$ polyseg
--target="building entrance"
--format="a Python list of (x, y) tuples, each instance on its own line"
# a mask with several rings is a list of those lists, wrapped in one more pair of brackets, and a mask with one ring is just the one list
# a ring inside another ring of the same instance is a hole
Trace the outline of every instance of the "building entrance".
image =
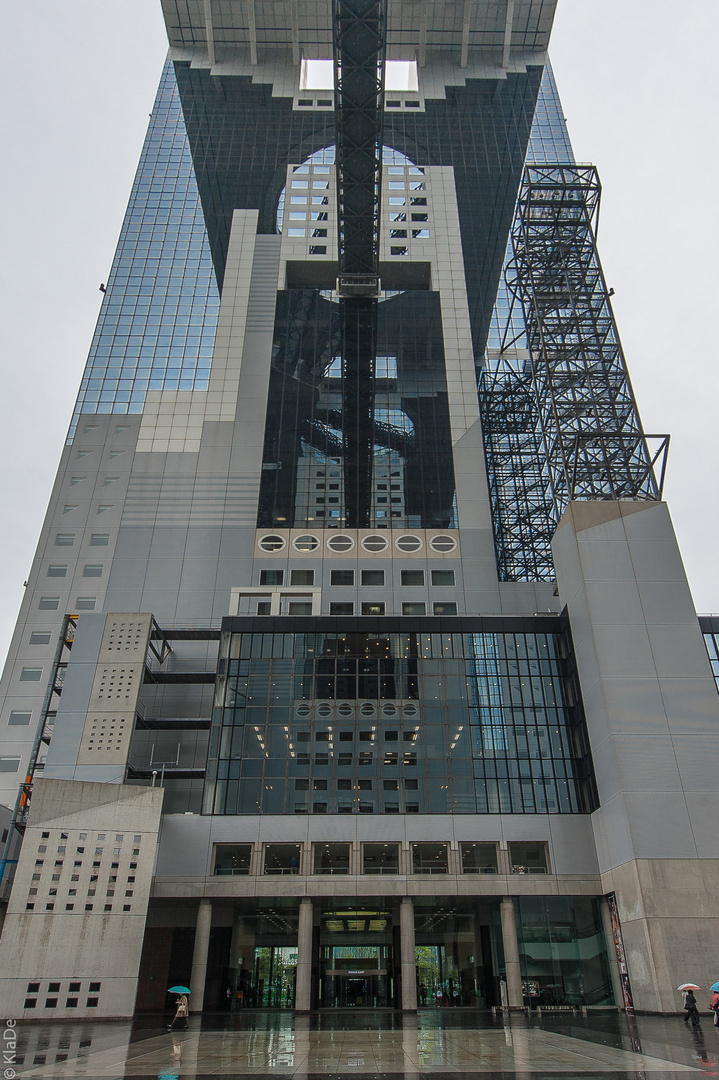
[(398, 981), (394, 971), (392, 939), (392, 918), (388, 911), (347, 909), (322, 912), (320, 927), (318, 983), (316, 990), (318, 1006), (326, 1008), (370, 1008), (395, 1006), (395, 996), (398, 991)]

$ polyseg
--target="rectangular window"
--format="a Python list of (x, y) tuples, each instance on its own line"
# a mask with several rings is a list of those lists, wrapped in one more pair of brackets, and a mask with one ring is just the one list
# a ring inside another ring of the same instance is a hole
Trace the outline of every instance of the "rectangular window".
[(399, 845), (391, 843), (387, 844), (369, 844), (363, 844), (363, 873), (368, 874), (399, 874)]
[(385, 580), (384, 570), (363, 570), (361, 572), (361, 582), (362, 586), (384, 586)]
[(18, 771), (21, 758), (8, 756), (6, 757), (0, 757), (0, 772), (15, 773)]
[(414, 843), (412, 846), (413, 872), (421, 874), (447, 874), (449, 870), (448, 863), (448, 850), (446, 844), (428, 843)]
[(89, 542), (90, 546), (109, 546), (109, 534), (91, 534), (90, 540)]
[(343, 616), (353, 615), (354, 611), (354, 606), (353, 602), (330, 602), (330, 615)]
[(256, 614), (260, 616), (271, 616), (271, 601), (257, 601)]
[(45, 645), (50, 643), (51, 637), (51, 631), (34, 631), (30, 633), (29, 645)]
[(549, 874), (549, 867), (547, 846), (545, 842), (521, 843), (510, 842), (508, 845), (511, 874)]
[(456, 602), (435, 602), (433, 605), (433, 611), (434, 615), (445, 615), (449, 616), (453, 615), (457, 615), (457, 606)]
[(82, 577), (101, 577), (103, 570), (103, 566), (100, 564), (86, 564), (83, 569)]
[(284, 583), (284, 571), (282, 570), (272, 569), (274, 570), (260, 570), (260, 585), (269, 586), (282, 586)]
[(425, 582), (423, 570), (401, 570), (401, 586), (424, 586)]
[(76, 597), (75, 608), (77, 611), (88, 610), (94, 610), (96, 605), (96, 597)]
[(333, 586), (354, 586), (354, 570), (343, 570), (330, 570), (330, 584)]
[(431, 574), (431, 584), (434, 586), (455, 586), (455, 570), (448, 570), (432, 569)]
[(214, 875), (233, 876), (245, 876), (249, 874), (252, 845), (248, 844), (231, 845), (227, 844), (220, 844), (215, 847), (215, 854)]
[(288, 614), (297, 616), (308, 615), (312, 614), (312, 602), (296, 601), (290, 601), (288, 604)]
[(57, 610), (59, 606), (59, 597), (49, 597), (41, 597), (38, 606), (38, 610)]
[(42, 677), (43, 668), (41, 667), (37, 668), (23, 667), (20, 672), (19, 681), (24, 682), (39, 682)]
[(460, 843), (462, 867), (462, 874), (494, 874), (498, 873), (498, 865), (496, 844), (488, 843)]
[(55, 541), (55, 546), (73, 546), (75, 537), (75, 534), (69, 534), (57, 533)]
[(361, 611), (362, 615), (373, 616), (383, 616), (385, 613), (385, 602), (363, 602), (361, 605)]
[(402, 602), (402, 615), (419, 616), (426, 614), (426, 604), (423, 602)]
[(8, 724), (10, 726), (26, 726), (30, 724), (32, 713), (31, 711), (19, 710), (12, 710), (9, 715)]
[(47, 573), (47, 577), (65, 577), (68, 569), (67, 565), (53, 564), (48, 566)]
[(324, 875), (349, 875), (350, 853), (350, 845), (346, 843), (319, 843), (314, 846), (314, 858), (313, 873)]
[(314, 570), (298, 569), (292, 569), (290, 572), (290, 585), (309, 586), (314, 586)]

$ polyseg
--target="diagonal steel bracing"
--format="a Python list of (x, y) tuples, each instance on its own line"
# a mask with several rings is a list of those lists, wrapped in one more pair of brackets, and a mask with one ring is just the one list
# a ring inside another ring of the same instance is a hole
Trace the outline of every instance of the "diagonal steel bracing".
[[(509, 294), (522, 307), (527, 360), (510, 362), (509, 355), (520, 356), (522, 351), (512, 350), (482, 376), (481, 397), (494, 506), (496, 543), (501, 575), (513, 579), (550, 579), (553, 574), (549, 541), (563, 510), (571, 499), (661, 499), (661, 482), (655, 478), (654, 467), (659, 462), (662, 478), (668, 436), (646, 436), (641, 425), (596, 248), (596, 228), (601, 190), (596, 170), (592, 166), (536, 164), (525, 167), (511, 235), (512, 253), (504, 275)], [(659, 439), (659, 449), (652, 454), (646, 439)], [(530, 526), (537, 530), (533, 541)]]

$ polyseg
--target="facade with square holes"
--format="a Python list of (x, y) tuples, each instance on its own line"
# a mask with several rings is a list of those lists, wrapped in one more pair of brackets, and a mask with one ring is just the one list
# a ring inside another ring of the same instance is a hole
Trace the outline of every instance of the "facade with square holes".
[[(171, 48), (0, 690), (0, 797), (14, 815), (3, 862), (0, 998), (8, 1015), (31, 1017), (120, 1016), (168, 1007), (167, 986), (189, 985), (192, 1010), (226, 1008), (584, 1006), (674, 1009), (671, 987), (687, 972), (709, 978), (719, 854), (708, 808), (715, 804), (719, 700), (701, 630), (716, 662), (716, 626), (698, 624), (665, 504), (649, 481), (634, 495), (550, 499), (558, 477), (547, 399), (560, 406), (557, 373), (542, 383), (541, 319), (564, 309), (545, 258), (542, 310), (522, 303), (522, 276), (537, 269), (526, 254), (552, 209), (579, 206), (592, 177), (575, 165), (547, 55), (554, 5), (530, 0), (458, 8), (429, 4), (420, 28), (413, 5), (387, 0), (387, 63), (416, 58), (416, 85), (385, 92), (376, 245), (379, 285), (369, 301), (374, 346), (364, 365), (365, 418), (349, 391), (342, 255), (347, 194), (338, 181), (335, 93), (307, 84), (305, 60), (332, 57), (330, 5), (297, 4), (297, 20), (260, 0), (213, 21), (214, 4), (165, 5)], [(603, 344), (615, 333), (598, 262), (587, 275), (602, 298)], [(544, 168), (531, 218), (520, 216), (530, 165)], [(592, 383), (573, 368), (573, 394)]]

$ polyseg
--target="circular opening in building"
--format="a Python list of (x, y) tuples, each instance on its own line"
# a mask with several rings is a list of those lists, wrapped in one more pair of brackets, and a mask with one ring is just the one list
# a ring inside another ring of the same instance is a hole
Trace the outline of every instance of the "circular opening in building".
[(258, 541), (258, 545), (262, 550), (271, 552), (283, 550), (286, 545), (286, 541), (284, 537), (273, 534), (264, 536)]
[(382, 707), (382, 713), (384, 716), (391, 717), (396, 716), (397, 712), (396, 706), (389, 704), (384, 704)]
[(343, 703), (338, 706), (338, 714), (342, 716), (351, 716), (354, 711), (352, 706), (348, 703)]
[(325, 717), (330, 716), (332, 712), (332, 708), (330, 704), (326, 703), (322, 703), (318, 706), (317, 711), (318, 715)]
[(334, 552), (341, 553), (351, 550), (354, 546), (354, 540), (352, 537), (341, 534), (330, 537), (327, 541), (327, 547)]
[(375, 716), (375, 706), (370, 703), (364, 702), (360, 708), (361, 715), (366, 716)]
[(361, 546), (365, 550), (372, 553), (377, 553), (385, 550), (389, 547), (389, 542), (386, 537), (378, 534), (374, 534), (364, 537), (361, 542)]
[(316, 550), (320, 545), (320, 540), (315, 536), (310, 534), (306, 534), (294, 538), (293, 542), (293, 547), (300, 552), (310, 552)]
[(439, 535), (431, 538), (428, 545), (435, 551), (441, 553), (447, 553), (455, 550), (457, 546), (457, 542), (453, 537), (446, 535)]
[(296, 707), (296, 713), (298, 716), (305, 717), (309, 716), (311, 712), (311, 707), (307, 704), (302, 704)]
[(395, 546), (400, 550), (404, 552), (410, 553), (418, 551), (423, 547), (423, 542), (420, 537), (409, 535), (405, 535), (395, 539)]
[(417, 710), (416, 706), (412, 705), (405, 705), (403, 711), (405, 717), (412, 717), (417, 715)]

